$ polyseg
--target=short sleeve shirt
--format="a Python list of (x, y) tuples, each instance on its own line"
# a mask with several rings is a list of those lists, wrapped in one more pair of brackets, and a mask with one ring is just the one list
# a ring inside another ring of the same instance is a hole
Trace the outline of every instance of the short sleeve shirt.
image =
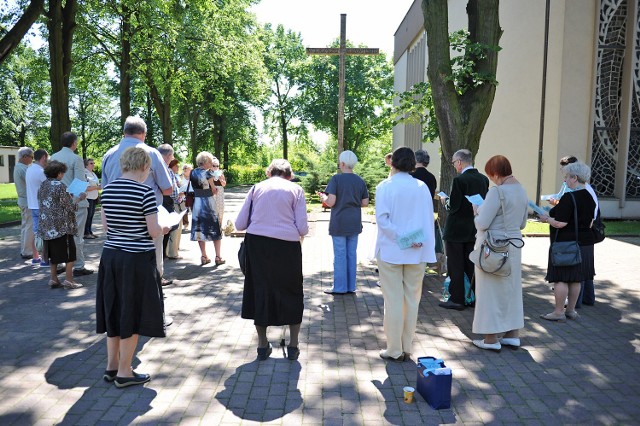
[(341, 173), (333, 176), (326, 187), (326, 193), (336, 195), (336, 202), (331, 211), (329, 230), (329, 234), (333, 236), (348, 236), (362, 233), (361, 206), (362, 200), (369, 198), (368, 190), (364, 181), (361, 177), (353, 173)]

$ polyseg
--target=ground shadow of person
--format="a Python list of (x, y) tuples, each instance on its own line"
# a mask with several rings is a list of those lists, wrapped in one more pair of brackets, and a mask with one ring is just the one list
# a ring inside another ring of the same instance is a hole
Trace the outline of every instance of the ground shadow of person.
[(298, 361), (290, 361), (286, 359), (274, 359), (273, 357), (265, 361), (255, 361), (239, 366), (234, 373), (225, 382), (225, 389), (215, 395), (217, 400), (235, 415), (241, 419), (263, 422), (273, 421), (295, 410), (302, 405), (303, 400), (298, 387), (301, 366)]
[[(60, 389), (72, 389), (78, 387), (87, 388), (82, 395), (66, 413), (64, 419), (58, 424), (93, 424), (105, 422), (123, 424), (129, 424), (152, 408), (151, 403), (156, 396), (158, 392), (143, 386), (136, 386), (123, 389), (116, 388), (112, 383), (108, 383), (103, 380), (103, 374), (106, 363), (106, 337), (84, 350), (63, 356), (54, 360), (45, 374), (45, 378), (48, 383), (56, 386)], [(122, 397), (123, 392), (127, 392), (131, 405), (117, 405), (113, 403)], [(139, 348), (145, 344), (150, 339), (141, 337), (139, 343)], [(133, 362), (134, 367), (140, 364), (140, 360), (135, 356)]]

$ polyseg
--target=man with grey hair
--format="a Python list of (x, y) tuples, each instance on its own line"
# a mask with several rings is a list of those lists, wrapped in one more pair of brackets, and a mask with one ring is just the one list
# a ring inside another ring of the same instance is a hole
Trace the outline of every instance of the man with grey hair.
[[(134, 147), (138, 147), (143, 149), (151, 156), (151, 170), (148, 177), (143, 183), (151, 187), (154, 191), (156, 199), (156, 205), (162, 205), (163, 195), (170, 195), (172, 191), (172, 183), (165, 163), (162, 156), (158, 150), (147, 145), (144, 141), (146, 136), (147, 128), (146, 123), (139, 117), (127, 117), (123, 128), (124, 136), (120, 143), (110, 149), (103, 158), (102, 165), (102, 186), (105, 187), (111, 182), (119, 178), (122, 174), (120, 166), (120, 158), (122, 154), (127, 148)], [(156, 265), (161, 277), (164, 275), (163, 260), (163, 249), (162, 245), (163, 237), (159, 236), (153, 240), (155, 245)], [(170, 284), (173, 282), (162, 277), (162, 285)]]
[(33, 258), (35, 248), (34, 239), (34, 235), (32, 227), (32, 214), (28, 207), (26, 181), (26, 173), (33, 160), (34, 154), (32, 149), (28, 147), (22, 147), (17, 151), (18, 162), (15, 166), (13, 176), (18, 197), (17, 203), (21, 214), (21, 231), (20, 235), (21, 249), (21, 255), (22, 259), (29, 259)]
[[(61, 137), (61, 141), (62, 149), (51, 156), (51, 160), (55, 160), (65, 164), (67, 169), (61, 180), (68, 188), (75, 179), (85, 182), (87, 181), (84, 169), (84, 160), (74, 152), (77, 148), (78, 144), (78, 138), (76, 134), (72, 132), (65, 132)], [(87, 220), (89, 203), (86, 199), (86, 192), (93, 191), (97, 191), (97, 186), (88, 186), (78, 199), (76, 214), (77, 233), (73, 236), (76, 248), (76, 259), (74, 263), (73, 275), (78, 276), (91, 275), (94, 271), (85, 267), (84, 246), (84, 228)]]
[(415, 151), (416, 164), (416, 168), (414, 172), (410, 173), (411, 176), (422, 181), (426, 184), (430, 191), (432, 199), (434, 197), (437, 186), (437, 182), (435, 176), (425, 168), (430, 164), (430, 157), (428, 153), (424, 150), (420, 149), (420, 150)]
[(478, 194), (484, 198), (488, 192), (489, 182), (488, 178), (480, 173), (472, 165), (472, 154), (468, 149), (457, 150), (452, 157), (452, 165), (459, 174), (453, 180), (449, 197), (441, 199), (448, 213), (443, 233), (447, 258), (447, 265), (450, 281), (449, 287), (450, 299), (446, 302), (440, 302), (439, 306), (448, 309), (465, 310), (465, 274), (471, 281), (474, 271), (474, 265), (469, 258), (469, 254), (473, 251), (476, 231), (474, 220), (474, 214), (472, 206), (465, 196), (470, 196)]
[(367, 186), (361, 177), (352, 172), (357, 162), (357, 156), (351, 151), (347, 150), (342, 152), (339, 157), (339, 166), (342, 173), (334, 175), (330, 180), (324, 193), (319, 194), (323, 203), (332, 208), (329, 225), (329, 233), (333, 240), (334, 261), (333, 284), (332, 289), (324, 293), (335, 295), (354, 294), (356, 289), (357, 247), (359, 235), (362, 231), (362, 207), (368, 206), (369, 198)]

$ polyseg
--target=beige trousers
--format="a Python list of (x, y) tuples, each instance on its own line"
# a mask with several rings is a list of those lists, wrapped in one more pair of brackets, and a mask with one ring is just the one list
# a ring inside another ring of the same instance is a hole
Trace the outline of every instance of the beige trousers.
[(30, 209), (26, 207), (20, 207), (21, 217), (21, 256), (29, 256), (33, 255), (33, 246), (34, 238), (32, 217), (32, 213)]
[[(166, 253), (168, 257), (175, 258), (179, 256), (179, 249), (182, 231), (183, 226), (183, 222), (181, 219), (178, 224), (178, 228), (170, 232), (169, 240), (167, 246), (167, 253)], [(175, 213), (181, 213), (182, 209), (178, 203), (174, 203)]]
[(418, 309), (422, 291), (423, 280), (425, 269), (425, 263), (398, 265), (385, 262), (378, 257), (377, 261), (379, 270), (380, 284), (384, 300), (384, 317), (383, 322), (387, 343), (387, 355), (395, 358), (405, 353), (412, 353), (412, 347), (417, 321)]

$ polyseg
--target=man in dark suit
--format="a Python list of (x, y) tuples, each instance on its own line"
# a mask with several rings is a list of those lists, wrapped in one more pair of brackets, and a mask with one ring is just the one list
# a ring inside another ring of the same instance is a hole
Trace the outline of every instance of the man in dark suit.
[(472, 153), (465, 148), (454, 153), (452, 160), (453, 165), (459, 175), (454, 178), (449, 196), (444, 202), (445, 208), (449, 211), (443, 233), (447, 258), (447, 266), (450, 279), (449, 289), (450, 297), (449, 301), (440, 303), (439, 306), (448, 309), (464, 310), (465, 306), (464, 274), (471, 280), (474, 272), (474, 264), (469, 259), (469, 255), (473, 250), (476, 232), (473, 209), (471, 203), (464, 197), (479, 194), (484, 198), (488, 192), (489, 182), (488, 178), (480, 173), (472, 165)]

